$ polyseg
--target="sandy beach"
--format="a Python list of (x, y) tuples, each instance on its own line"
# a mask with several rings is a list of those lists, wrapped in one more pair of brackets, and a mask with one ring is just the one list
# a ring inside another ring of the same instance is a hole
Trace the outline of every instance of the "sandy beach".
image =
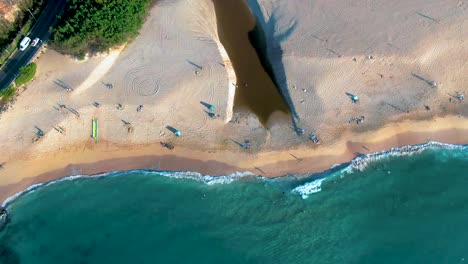
[[(460, 1), (399, 1), (395, 3), (360, 1), (306, 1), (248, 0), (245, 5), (224, 6), (222, 0), (187, 0), (183, 1), (159, 1), (152, 9), (139, 37), (126, 45), (80, 62), (47, 49), (37, 57), (38, 73), (34, 81), (19, 90), (19, 96), (9, 109), (0, 115), (0, 148), (4, 153), (0, 159), (0, 201), (33, 184), (71, 175), (90, 174), (121, 170), (144, 169), (171, 171), (193, 171), (211, 175), (223, 175), (246, 171), (266, 177), (275, 177), (295, 173), (312, 173), (326, 170), (334, 165), (350, 161), (357, 155), (376, 152), (399, 146), (419, 144), (431, 141), (458, 144), (468, 144), (468, 108), (465, 101), (455, 97), (467, 92), (468, 49), (466, 43), (468, 36), (467, 3)], [(91, 121), (94, 117), (99, 120), (99, 137), (97, 144), (91, 136)], [(252, 15), (236, 21), (224, 11), (234, 9), (239, 16)], [(310, 132), (322, 139), (319, 146), (308, 139)], [(212, 105), (218, 118), (211, 119), (207, 105)], [(160, 142), (171, 143), (175, 148), (171, 151), (162, 147)], [(250, 149), (243, 149), (239, 144), (249, 139)], [(347, 94), (359, 95), (359, 101), (355, 104)], [(181, 137), (174, 135), (168, 127), (181, 130)], [(45, 135), (37, 141), (32, 141), (39, 130)], [(304, 128), (305, 134), (299, 137), (294, 128)], [(233, 23), (240, 23), (236, 32), (232, 32)], [(365, 116), (364, 122), (348, 121)]]

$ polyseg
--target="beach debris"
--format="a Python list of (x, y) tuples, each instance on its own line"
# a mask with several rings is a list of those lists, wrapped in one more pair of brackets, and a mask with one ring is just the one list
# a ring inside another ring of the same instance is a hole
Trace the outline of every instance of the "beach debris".
[(101, 107), (100, 106), (100, 103), (98, 102), (94, 102), (93, 105), (97, 108)]
[(354, 56), (352, 60), (355, 62), (357, 61), (357, 60)]
[(424, 105), (425, 110), (428, 111), (431, 109), (428, 105)]
[(251, 145), (249, 140), (245, 140), (241, 145), (242, 148), (245, 149), (249, 149)]
[(303, 92), (307, 92), (307, 89), (303, 88), (302, 90)]
[(106, 87), (109, 89), (113, 89), (114, 87), (115, 86), (111, 83), (106, 83)]
[(293, 85), (293, 89), (297, 90), (297, 86), (295, 85)]
[(119, 110), (123, 110), (124, 108), (125, 107), (121, 104), (119, 102), (116, 106), (117, 109)]
[(299, 101), (301, 102), (300, 103), (302, 104), (306, 101), (303, 99)]
[(370, 61), (371, 60), (375, 58), (371, 55), (367, 55), (369, 56), (367, 57)]
[(160, 142), (161, 145), (165, 148), (172, 151), (174, 148), (174, 146), (172, 144), (163, 142)]
[(431, 82), (430, 83), (430, 84), (433, 88), (437, 88), (438, 86), (437, 82), (433, 81)]
[(141, 112), (143, 108), (143, 105), (139, 105), (137, 108), (137, 112)]
[(195, 75), (199, 76), (200, 74), (201, 76), (201, 72), (197, 70), (195, 70)]

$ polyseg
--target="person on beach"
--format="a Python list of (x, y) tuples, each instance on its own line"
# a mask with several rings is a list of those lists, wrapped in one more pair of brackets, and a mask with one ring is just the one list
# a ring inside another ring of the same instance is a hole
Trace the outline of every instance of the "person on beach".
[(305, 129), (299, 128), (296, 130), (296, 133), (300, 136), (305, 134)]

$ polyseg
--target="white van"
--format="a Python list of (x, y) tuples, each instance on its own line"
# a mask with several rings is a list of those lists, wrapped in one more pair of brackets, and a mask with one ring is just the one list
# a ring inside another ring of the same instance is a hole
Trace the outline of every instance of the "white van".
[(20, 43), (20, 45), (19, 49), (22, 51), (23, 51), (27, 48), (31, 41), (32, 40), (28, 37), (24, 37)]

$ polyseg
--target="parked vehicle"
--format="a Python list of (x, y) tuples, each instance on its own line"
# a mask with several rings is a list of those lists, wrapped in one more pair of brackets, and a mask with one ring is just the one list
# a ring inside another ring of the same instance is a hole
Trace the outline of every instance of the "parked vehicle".
[(27, 48), (31, 41), (32, 40), (28, 37), (24, 37), (20, 43), (19, 48), (22, 52), (23, 51)]

